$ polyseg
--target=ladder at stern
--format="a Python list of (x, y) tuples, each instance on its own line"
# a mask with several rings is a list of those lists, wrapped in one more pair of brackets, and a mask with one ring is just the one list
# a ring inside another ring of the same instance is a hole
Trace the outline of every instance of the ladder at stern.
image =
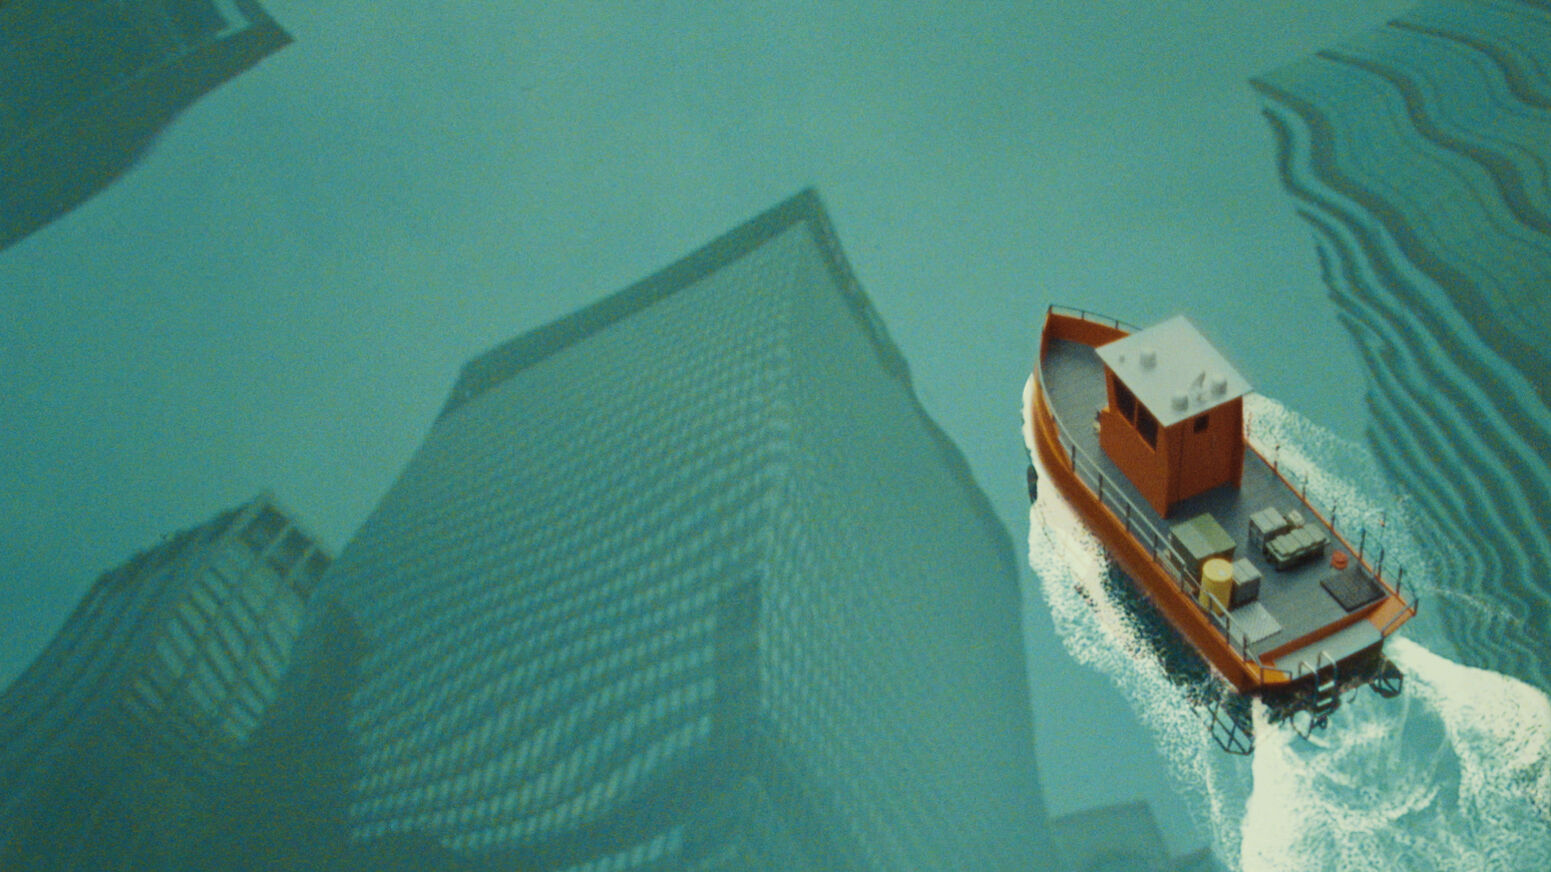
[(1330, 715), (1339, 708), (1341, 701), (1340, 676), (1337, 662), (1324, 649), (1317, 654), (1314, 666), (1310, 667), (1306, 660), (1298, 661), (1297, 680), (1312, 677), (1312, 686), (1308, 696), (1306, 710), (1309, 716), (1306, 728), (1298, 730), (1306, 739), (1314, 730), (1326, 727)]
[(1254, 751), (1253, 721), (1250, 709), (1251, 702), (1249, 698), (1230, 691), (1225, 694), (1213, 697), (1204, 704), (1212, 738), (1224, 752), (1248, 757)]

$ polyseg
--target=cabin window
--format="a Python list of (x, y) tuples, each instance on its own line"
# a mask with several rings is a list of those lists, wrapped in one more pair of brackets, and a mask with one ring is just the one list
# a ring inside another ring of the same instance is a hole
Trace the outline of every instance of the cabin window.
[(1208, 429), (1209, 423), (1209, 414), (1202, 414), (1195, 419), (1193, 426), (1194, 432), (1199, 433), (1204, 432)]
[(1134, 423), (1136, 419), (1136, 409), (1137, 405), (1134, 395), (1126, 386), (1117, 379), (1114, 383), (1117, 412), (1129, 421)]
[(1137, 411), (1138, 415), (1136, 422), (1138, 431), (1152, 448), (1157, 449), (1158, 423), (1155, 417), (1144, 407), (1138, 407)]

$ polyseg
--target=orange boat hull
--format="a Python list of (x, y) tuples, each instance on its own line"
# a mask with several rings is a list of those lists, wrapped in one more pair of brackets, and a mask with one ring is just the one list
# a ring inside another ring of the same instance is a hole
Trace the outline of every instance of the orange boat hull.
[[(1054, 485), (1102, 544), (1110, 558), (1116, 562), (1198, 654), (1241, 693), (1264, 693), (1311, 681), (1308, 675), (1276, 668), (1277, 659), (1367, 619), (1386, 638), (1416, 611), (1386, 585), (1386, 596), (1338, 621), (1254, 658), (1246, 658), (1154, 558), (1147, 546), (1130, 533), (1125, 523), (1076, 475), (1040, 380), (1037, 376), (1028, 413), (1036, 452), (1050, 484)], [(1128, 334), (1123, 328), (1051, 311), (1048, 315), (1041, 339), (1040, 357), (1042, 362), (1051, 335), (1095, 347)], [(1355, 549), (1326, 524), (1332, 536), (1349, 550)]]

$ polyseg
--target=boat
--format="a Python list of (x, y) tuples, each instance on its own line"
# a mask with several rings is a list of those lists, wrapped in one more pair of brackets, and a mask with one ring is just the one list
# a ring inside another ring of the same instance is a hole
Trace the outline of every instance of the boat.
[[(1265, 700), (1275, 720), (1292, 717), (1303, 733), (1325, 726), (1346, 692), (1367, 685), (1385, 697), (1399, 694), (1403, 676), (1383, 655), (1384, 642), (1418, 612), (1418, 598), (1393, 565), (1384, 567), (1384, 550), (1369, 548), (1367, 530), (1338, 529), (1334, 511), (1325, 512), (1289, 479), (1274, 450), (1270, 458), (1248, 437), (1244, 401), (1252, 386), (1187, 317), (1180, 315), (1144, 329), (1088, 311), (1051, 305), (1046, 312), (1023, 423), (1032, 437), (1029, 489), (1031, 501), (1041, 486), (1055, 487), (1101, 544), (1109, 558), (1185, 645), (1241, 698)], [(1247, 753), (1247, 715), (1214, 734), (1226, 749)]]

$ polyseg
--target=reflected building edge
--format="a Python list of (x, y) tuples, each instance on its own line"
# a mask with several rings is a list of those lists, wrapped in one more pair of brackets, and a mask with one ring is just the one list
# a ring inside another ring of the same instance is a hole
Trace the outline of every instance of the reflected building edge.
[(132, 167), (163, 127), (194, 101), (291, 42), (291, 37), (253, 0), (125, 0), (121, 2), (74, 2), (70, 0), (8, 0), (0, 5), (0, 250), (8, 247), (84, 202)]
[(480, 869), (1030, 869), (1052, 861), (1035, 769), (1015, 562), (1010, 542), (958, 453), (915, 400), (903, 362), (850, 273), (816, 195), (806, 191), (641, 283), (469, 362), (425, 442), (325, 579), (313, 604), (336, 603), (358, 623), (366, 647), (347, 719), (360, 766), (349, 791), (348, 832), (356, 845), (407, 837), (435, 844)]
[(1071, 872), (1221, 872), (1225, 868), (1206, 847), (1182, 856), (1170, 857), (1152, 811), (1146, 803), (1141, 801), (1094, 808), (1058, 817), (1050, 822), (1052, 838)]
[(1543, 519), (1551, 509), (1551, 358), (1544, 341), (1551, 300), (1543, 291), (1551, 268), (1551, 195), (1545, 170), (1551, 162), (1551, 16), (1544, 3), (1426, 2), (1387, 24), (1253, 80), (1278, 147), (1281, 180), (1313, 231), (1325, 283), (1366, 364), (1369, 378), (1370, 448), (1394, 485), (1420, 512), (1418, 538), (1446, 543), (1425, 555), (1438, 582), (1437, 614), (1466, 661), (1510, 674), (1551, 692), (1551, 592), (1544, 583), (1551, 560), (1551, 538)]
[(202, 824), (202, 805), (244, 751), (277, 694), (301, 626), (304, 601), (330, 561), (328, 556), (266, 496), (179, 533), (100, 577), (46, 650), (0, 697), (0, 869), (115, 869), (167, 865)]
[[(101, 578), (47, 649), (0, 699), (0, 869), (385, 870), (1070, 869), (1088, 861), (1066, 822), (1050, 831), (1037, 778), (1016, 559), (1009, 538), (955, 447), (919, 406), (906, 367), (848, 268), (817, 195), (805, 191), (641, 283), (468, 362), (421, 448), (336, 562), (267, 496), (174, 536)], [(1131, 842), (1157, 832), (1149, 814), (1137, 814)]]

